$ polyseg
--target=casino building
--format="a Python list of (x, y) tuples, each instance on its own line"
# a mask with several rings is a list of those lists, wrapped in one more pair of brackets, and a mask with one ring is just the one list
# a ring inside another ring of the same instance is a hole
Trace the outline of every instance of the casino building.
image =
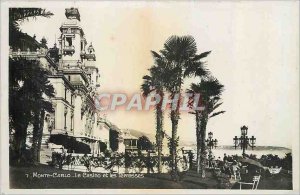
[[(54, 47), (48, 49), (47, 42), (44, 38), (39, 42), (35, 40), (35, 38), (25, 34), (23, 38), (20, 48), (11, 48), (9, 53), (11, 58), (24, 57), (31, 60), (39, 60), (41, 65), (48, 71), (48, 79), (53, 86), (55, 91), (55, 97), (51, 99), (55, 113), (47, 113), (45, 117), (43, 132), (42, 147), (42, 151), (51, 146), (55, 147), (61, 146), (71, 152), (98, 154), (106, 149), (111, 150), (110, 146), (113, 141), (119, 143), (118, 152), (124, 152), (125, 148), (122, 137), (122, 131), (106, 119), (96, 108), (93, 100), (95, 95), (100, 92), (100, 85), (99, 81), (100, 75), (96, 59), (95, 50), (92, 43), (88, 44), (83, 30), (80, 24), (80, 14), (78, 8), (69, 8), (65, 10), (66, 18), (60, 28), (61, 35), (58, 40), (58, 45), (54, 43)], [(112, 130), (116, 136), (111, 137)], [(30, 145), (30, 136), (27, 141)], [(32, 127), (27, 130), (31, 131)]]

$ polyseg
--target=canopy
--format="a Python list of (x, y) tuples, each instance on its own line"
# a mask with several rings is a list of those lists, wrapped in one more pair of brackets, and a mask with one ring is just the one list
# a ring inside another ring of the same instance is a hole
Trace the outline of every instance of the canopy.
[(260, 167), (265, 169), (265, 167), (259, 162), (255, 160), (248, 158), (239, 158), (238, 160), (241, 162), (247, 163), (253, 165)]

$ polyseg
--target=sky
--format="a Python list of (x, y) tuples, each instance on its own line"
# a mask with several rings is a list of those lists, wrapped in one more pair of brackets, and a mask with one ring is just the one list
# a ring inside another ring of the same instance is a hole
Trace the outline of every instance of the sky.
[[(159, 51), (168, 37), (172, 35), (190, 35), (194, 37), (197, 43), (198, 53), (212, 51), (210, 55), (206, 58), (207, 66), (215, 77), (226, 87), (222, 97), (224, 104), (219, 108), (227, 112), (209, 120), (207, 130), (213, 132), (220, 145), (233, 145), (232, 137), (240, 135), (240, 128), (243, 124), (249, 127), (249, 136), (254, 135), (257, 139), (257, 145), (266, 145), (292, 147), (293, 138), (299, 130), (299, 28), (299, 1), (254, 2), (248, 1), (223, 1), (157, 2), (128, 2), (93, 2), (76, 2), (62, 3), (59, 8), (55, 3), (35, 4), (50, 11), (55, 14), (50, 18), (39, 18), (21, 23), (22, 31), (31, 35), (35, 34), (39, 41), (43, 36), (48, 40), (48, 46), (51, 47), (60, 34), (59, 28), (66, 19), (64, 9), (72, 6), (78, 8), (81, 16), (81, 25), (85, 33), (88, 43), (92, 42), (96, 52), (97, 63), (101, 76), (101, 92), (125, 92), (129, 94), (140, 92), (140, 87), (143, 75), (148, 73), (147, 69), (152, 65), (153, 61), (150, 50)], [(153, 111), (133, 112), (119, 110), (107, 113), (107, 118), (121, 128), (127, 128), (155, 134), (155, 116)], [(183, 113), (179, 122), (178, 134), (183, 141), (195, 141), (195, 120), (193, 115)], [(165, 116), (164, 128), (170, 135), (171, 125), (168, 112)], [(185, 89), (193, 81), (198, 81), (193, 79), (187, 79), (184, 85)]]

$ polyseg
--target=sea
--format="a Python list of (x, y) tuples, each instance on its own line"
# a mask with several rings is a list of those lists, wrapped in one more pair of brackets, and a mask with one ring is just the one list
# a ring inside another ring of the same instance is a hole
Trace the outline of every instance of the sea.
[[(245, 151), (246, 154), (251, 155), (249, 154), (256, 155), (258, 159), (259, 158), (263, 155), (267, 155), (270, 154), (274, 155), (278, 155), (279, 158), (283, 158), (285, 157), (287, 153), (292, 153), (292, 150), (288, 148), (272, 146), (259, 146), (257, 147), (256, 147), (252, 150), (251, 148)], [(228, 146), (222, 146), (212, 149), (212, 152), (215, 158), (221, 157), (222, 160), (224, 156), (224, 154), (229, 155), (236, 155), (240, 156), (242, 155), (242, 151), (240, 148), (240, 147), (236, 149), (234, 147)], [(189, 149), (193, 151), (193, 153), (196, 153), (196, 146), (185, 146), (183, 148), (185, 149)]]

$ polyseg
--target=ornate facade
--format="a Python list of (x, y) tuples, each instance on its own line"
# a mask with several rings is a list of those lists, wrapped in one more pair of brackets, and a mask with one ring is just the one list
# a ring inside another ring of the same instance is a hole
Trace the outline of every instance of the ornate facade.
[[(110, 131), (119, 131), (111, 127), (109, 122), (101, 117), (101, 113), (96, 108), (93, 100), (100, 87), (99, 80), (100, 75), (96, 60), (95, 50), (92, 44), (87, 45), (87, 43), (84, 32), (80, 24), (80, 15), (77, 8), (70, 8), (65, 11), (66, 19), (60, 27), (61, 34), (58, 40), (58, 46), (55, 44), (53, 48), (48, 49), (44, 38), (39, 45), (36, 43), (36, 50), (20, 48), (16, 51), (10, 50), (10, 57), (25, 57), (31, 60), (39, 60), (44, 68), (48, 70), (48, 79), (53, 86), (55, 91), (55, 97), (51, 99), (55, 113), (47, 113), (45, 118), (42, 144), (48, 143), (51, 136), (62, 135), (79, 143), (84, 144), (89, 147), (92, 154), (99, 154), (102, 150), (100, 145), (106, 144), (106, 149), (110, 149)], [(124, 150), (122, 139), (118, 139), (121, 152)], [(119, 132), (119, 135), (123, 134)]]
[(78, 9), (74, 8), (66, 9), (66, 16), (67, 18), (60, 28), (61, 34), (60, 38), (58, 39), (59, 45), (57, 50), (58, 54), (58, 74), (48, 77), (55, 89), (56, 97), (52, 99), (55, 110), (54, 119), (55, 123), (53, 129), (51, 130), (51, 134), (61, 134), (63, 133), (74, 137), (80, 141), (80, 139), (85, 140), (89, 143), (92, 153), (98, 153), (100, 148), (96, 146), (99, 140), (109, 145), (109, 134), (105, 133), (101, 136), (100, 134), (99, 123), (100, 118), (99, 114), (95, 108), (93, 97), (100, 86), (99, 81), (99, 72), (96, 63), (95, 51), (91, 43), (87, 48), (87, 43), (84, 32), (80, 25), (80, 17)]

